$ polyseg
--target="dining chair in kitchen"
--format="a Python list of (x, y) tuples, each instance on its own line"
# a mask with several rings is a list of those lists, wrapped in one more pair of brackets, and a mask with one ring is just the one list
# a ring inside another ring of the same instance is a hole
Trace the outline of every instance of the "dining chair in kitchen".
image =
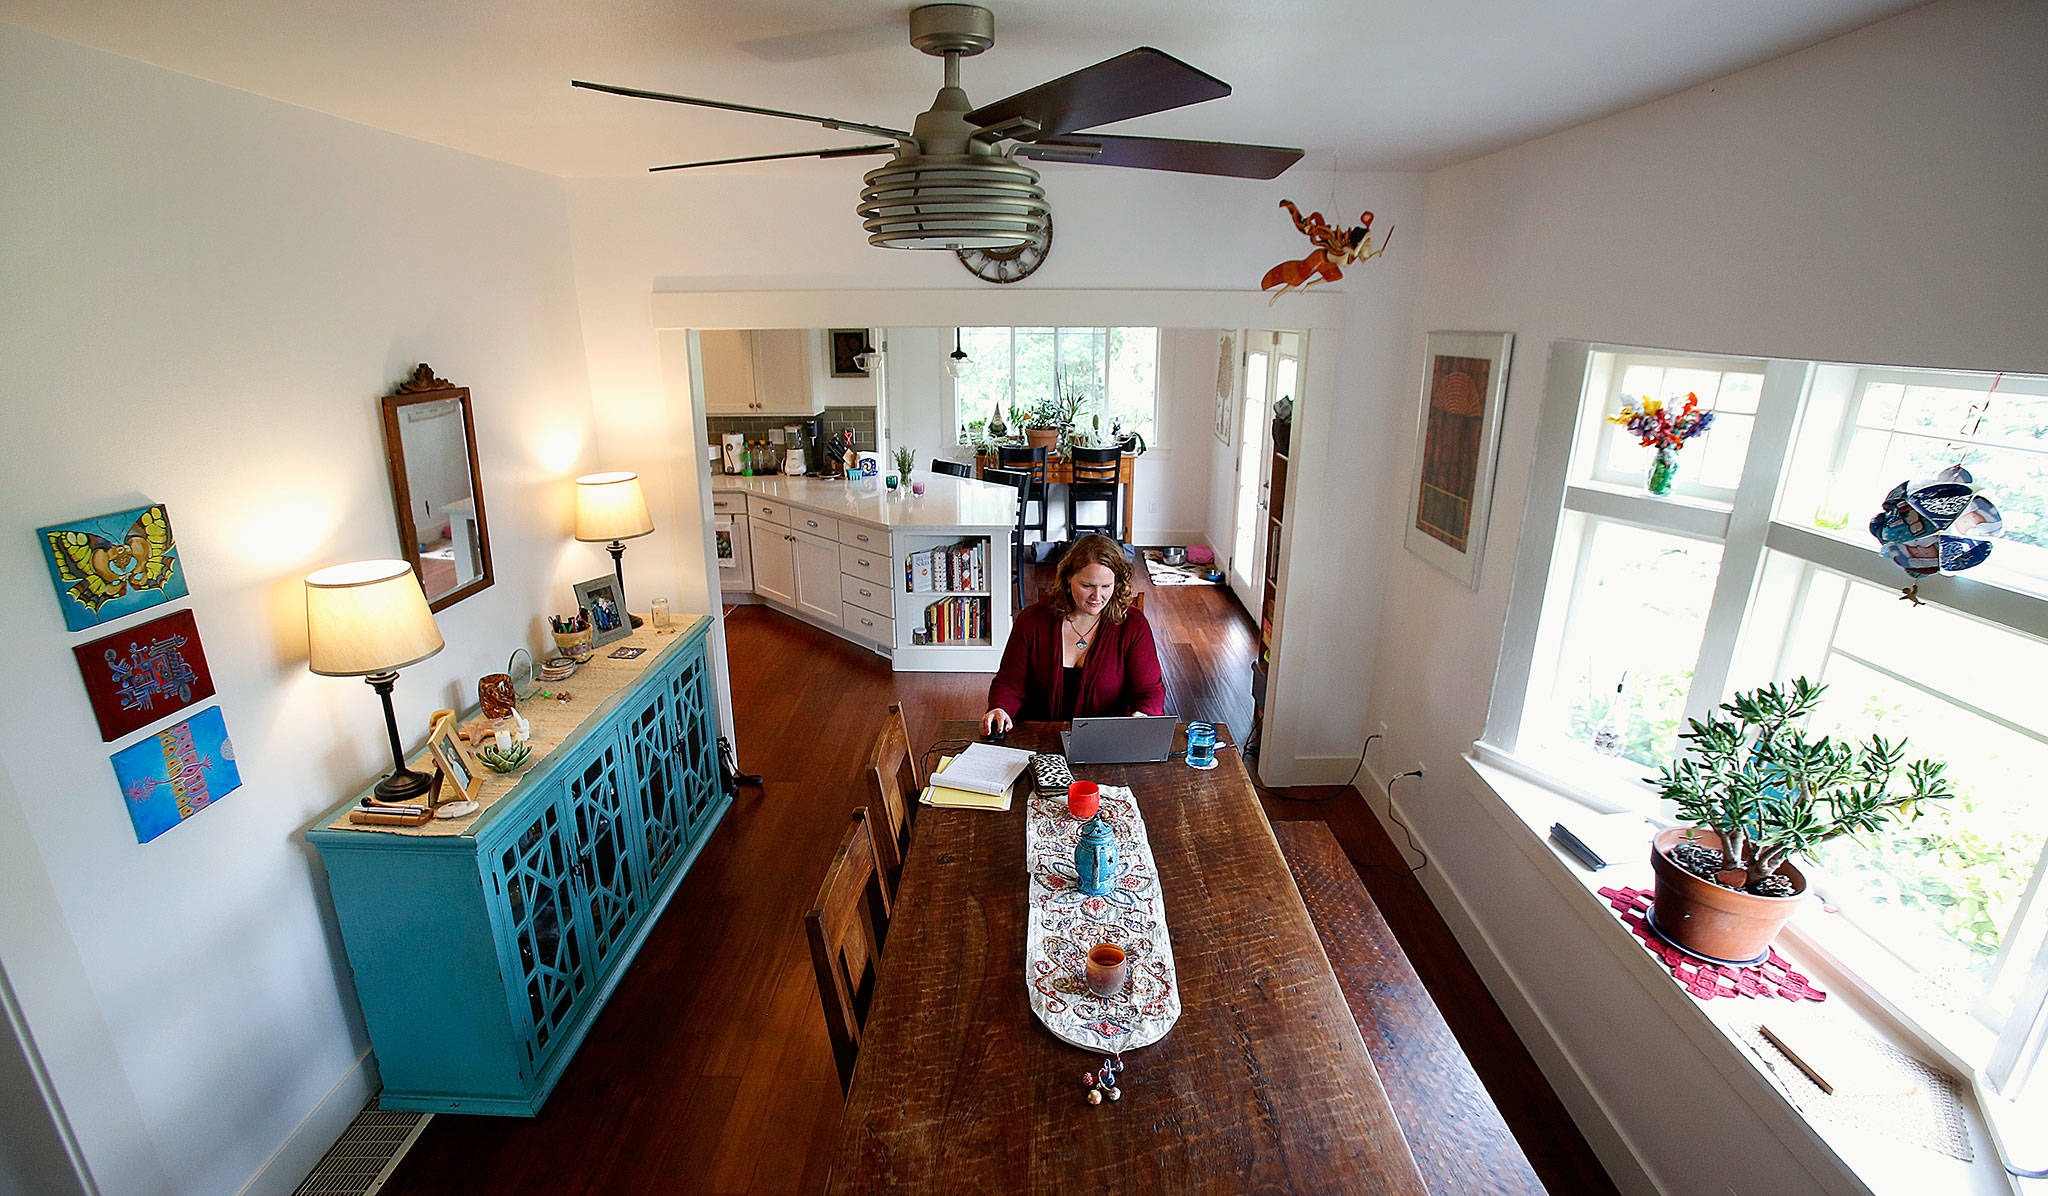
[[(1127, 531), (1122, 526), (1122, 484), (1121, 477), (1123, 450), (1118, 446), (1095, 448), (1076, 446), (1069, 449), (1072, 476), (1066, 494), (1066, 535), (1070, 542), (1087, 533), (1100, 532), (1121, 543)], [(1104, 514), (1100, 521), (1081, 521), (1078, 516), (1084, 504), (1101, 504)]]
[(1018, 494), (1018, 513), (1017, 524), (1012, 534), (1012, 568), (1015, 608), (1021, 610), (1024, 604), (1024, 589), (1022, 573), (1023, 550), (1027, 532), (1026, 515), (1027, 504), (1026, 497), (1031, 477), (1026, 472), (986, 467), (982, 472), (982, 480), (1012, 487)]
[(1029, 477), (1029, 484), (1022, 494), (1025, 507), (1034, 502), (1039, 506), (1037, 520), (1021, 523), (1022, 527), (1036, 531), (1038, 541), (1050, 539), (1047, 528), (1049, 517), (1048, 487), (1049, 451), (1045, 445), (1031, 446), (998, 446), (998, 466), (1003, 469), (1023, 472)]
[(829, 1036), (844, 1093), (850, 1089), (859, 1055), (861, 1034), (875, 989), (890, 915), (890, 900), (879, 868), (867, 808), (853, 810), (852, 822), (828, 868), (814, 905), (804, 917)]
[(930, 464), (934, 472), (961, 478), (971, 478), (973, 473), (972, 467), (967, 464), (944, 459), (934, 459)]
[(890, 704), (883, 726), (871, 747), (867, 768), (869, 785), (875, 805), (881, 811), (882, 825), (876, 829), (876, 855), (892, 899), (897, 891), (910, 841), (915, 803), (922, 788), (916, 758), (912, 752), (901, 704)]

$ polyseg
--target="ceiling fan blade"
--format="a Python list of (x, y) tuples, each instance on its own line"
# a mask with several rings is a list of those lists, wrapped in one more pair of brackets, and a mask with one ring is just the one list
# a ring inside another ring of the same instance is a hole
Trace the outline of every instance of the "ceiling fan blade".
[(1014, 156), (1046, 161), (1104, 165), (1255, 179), (1275, 178), (1304, 156), (1301, 149), (1236, 143), (1094, 134), (1077, 134), (1014, 146)]
[(1140, 47), (969, 112), (965, 119), (981, 129), (1031, 122), (1022, 132), (1005, 131), (1002, 135), (1028, 141), (1228, 96), (1230, 85), (1158, 50)]
[(701, 98), (689, 97), (646, 90), (573, 80), (571, 86), (625, 96), (804, 121), (836, 130), (848, 130), (907, 140), (911, 135), (906, 131), (862, 123)]
[(676, 164), (649, 168), (651, 172), (656, 172), (766, 161), (815, 157), (822, 159), (829, 159), (881, 153), (893, 153), (896, 149), (895, 144), (880, 144), (807, 151), (799, 151)]

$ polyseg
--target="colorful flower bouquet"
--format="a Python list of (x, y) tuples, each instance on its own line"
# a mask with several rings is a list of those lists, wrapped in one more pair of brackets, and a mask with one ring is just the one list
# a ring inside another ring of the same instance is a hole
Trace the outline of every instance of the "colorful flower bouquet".
[(1669, 492), (1677, 467), (1676, 453), (1686, 441), (1709, 431), (1714, 413), (1700, 410), (1697, 394), (1687, 393), (1683, 407), (1674, 414), (1671, 407), (1662, 401), (1644, 396), (1639, 405), (1625, 404), (1619, 414), (1609, 417), (1609, 422), (1624, 425), (1630, 433), (1638, 436), (1642, 445), (1657, 450), (1647, 484), (1649, 492), (1661, 495)]

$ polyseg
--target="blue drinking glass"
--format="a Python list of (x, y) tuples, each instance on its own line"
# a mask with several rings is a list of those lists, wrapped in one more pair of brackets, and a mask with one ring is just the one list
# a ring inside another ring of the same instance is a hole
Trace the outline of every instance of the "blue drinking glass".
[(1187, 729), (1187, 741), (1186, 764), (1192, 768), (1205, 770), (1215, 768), (1218, 762), (1215, 754), (1216, 734), (1214, 725), (1204, 722), (1191, 722)]

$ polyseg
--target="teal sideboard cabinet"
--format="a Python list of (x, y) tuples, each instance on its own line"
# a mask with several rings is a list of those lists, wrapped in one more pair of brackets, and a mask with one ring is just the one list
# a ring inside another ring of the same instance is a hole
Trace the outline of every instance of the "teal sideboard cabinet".
[[(573, 694), (570, 704), (538, 699), (521, 705), (532, 724), (535, 760), (510, 778), (486, 773), (481, 810), (469, 817), (410, 829), (350, 824), (346, 815), (361, 795), (327, 813), (306, 835), (321, 855), (383, 1084), (381, 1108), (530, 1116), (538, 1111), (673, 892), (731, 803), (721, 785), (707, 617), (660, 636), (648, 628), (605, 648), (561, 687)], [(647, 649), (631, 662), (608, 656), (620, 644)]]

